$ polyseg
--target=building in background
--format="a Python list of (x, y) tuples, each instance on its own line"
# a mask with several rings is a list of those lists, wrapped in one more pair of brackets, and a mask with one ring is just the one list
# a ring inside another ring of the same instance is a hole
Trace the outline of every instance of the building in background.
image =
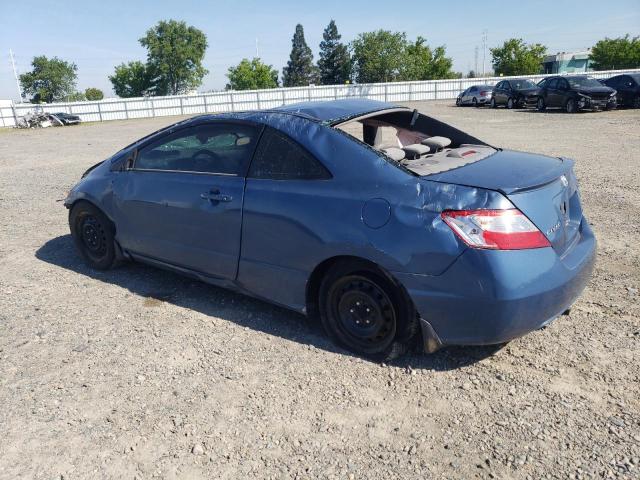
[(549, 55), (544, 58), (542, 65), (544, 74), (577, 73), (591, 71), (590, 60), (591, 50), (583, 50), (585, 51), (571, 52), (560, 52), (554, 55)]

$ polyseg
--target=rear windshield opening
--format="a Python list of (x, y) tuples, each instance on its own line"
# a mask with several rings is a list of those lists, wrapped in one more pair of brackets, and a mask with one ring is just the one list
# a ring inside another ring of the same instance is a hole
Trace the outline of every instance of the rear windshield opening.
[(483, 159), (495, 152), (496, 150), (477, 139), (457, 129), (425, 115), (406, 109), (396, 109), (365, 115), (333, 126), (368, 145), (390, 160), (401, 165), (416, 174), (421, 176), (439, 173)]

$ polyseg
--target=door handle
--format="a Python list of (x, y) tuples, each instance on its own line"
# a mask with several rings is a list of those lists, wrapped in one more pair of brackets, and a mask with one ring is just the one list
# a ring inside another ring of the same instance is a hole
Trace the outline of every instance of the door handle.
[(232, 196), (220, 193), (219, 190), (212, 190), (211, 192), (201, 193), (200, 198), (214, 202), (228, 202), (232, 201)]

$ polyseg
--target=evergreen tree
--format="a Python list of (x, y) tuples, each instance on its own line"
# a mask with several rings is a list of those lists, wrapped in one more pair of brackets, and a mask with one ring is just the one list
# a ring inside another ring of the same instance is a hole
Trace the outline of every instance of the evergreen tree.
[(292, 41), (292, 48), (289, 61), (283, 71), (283, 86), (287, 87), (306, 86), (317, 81), (317, 70), (313, 63), (313, 55), (304, 38), (304, 31), (302, 25), (297, 24)]
[(341, 36), (338, 32), (334, 19), (329, 24), (323, 32), (323, 40), (320, 44), (320, 57), (318, 64), (320, 82), (325, 85), (330, 85), (343, 84), (350, 80), (351, 74), (351, 60), (347, 46), (340, 42)]

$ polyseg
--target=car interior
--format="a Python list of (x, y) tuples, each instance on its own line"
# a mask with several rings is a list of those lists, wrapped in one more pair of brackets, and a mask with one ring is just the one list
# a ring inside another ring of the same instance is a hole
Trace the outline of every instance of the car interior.
[(445, 171), (478, 161), (497, 151), (483, 142), (465, 133), (414, 110), (397, 109), (362, 116), (334, 126), (364, 143), (393, 161), (402, 165), (418, 175), (428, 175)]

